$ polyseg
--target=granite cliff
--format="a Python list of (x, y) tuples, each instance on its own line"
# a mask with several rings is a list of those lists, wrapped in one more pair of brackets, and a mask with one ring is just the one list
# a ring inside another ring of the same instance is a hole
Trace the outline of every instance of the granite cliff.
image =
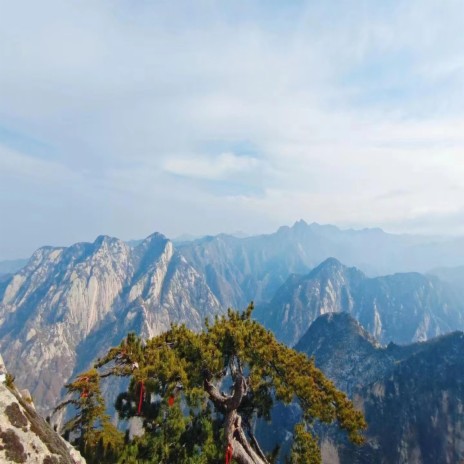
[(295, 345), (317, 317), (327, 313), (348, 312), (357, 320), (381, 343), (393, 341), (397, 343), (409, 343), (415, 341), (423, 341), (464, 327), (464, 302), (457, 292), (437, 278), (416, 273), (399, 273), (393, 275), (369, 278), (358, 269), (344, 265), (334, 258), (329, 258), (307, 274), (303, 275), (292, 274), (276, 292), (270, 303), (258, 305), (253, 316), (275, 333), (278, 339), (291, 346)]

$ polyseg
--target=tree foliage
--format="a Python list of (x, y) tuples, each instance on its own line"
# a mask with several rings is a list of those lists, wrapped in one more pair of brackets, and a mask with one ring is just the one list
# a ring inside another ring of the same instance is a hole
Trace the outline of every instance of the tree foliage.
[(105, 405), (100, 388), (100, 377), (98, 371), (94, 368), (76, 377), (74, 381), (66, 385), (69, 398), (55, 408), (55, 412), (70, 406), (74, 408), (75, 416), (64, 424), (63, 431), (86, 457), (89, 463), (109, 462), (118, 454), (123, 444), (123, 436), (111, 422), (105, 410)]
[[(216, 318), (213, 323), (206, 322), (206, 329), (200, 333), (193, 332), (184, 325), (172, 325), (169, 331), (144, 342), (134, 334), (129, 334), (120, 346), (111, 349), (95, 366), (100, 372), (100, 377), (121, 376), (130, 378), (128, 390), (119, 395), (116, 405), (120, 418), (125, 420), (138, 415), (143, 422), (144, 435), (128, 439), (119, 456), (119, 462), (130, 463), (160, 462), (173, 463), (223, 463), (228, 448), (236, 464), (266, 464), (270, 458), (261, 449), (253, 432), (256, 418), (271, 419), (271, 410), (276, 401), (299, 404), (302, 412), (302, 422), (296, 426), (291, 463), (320, 463), (320, 453), (317, 440), (310, 432), (313, 422), (317, 420), (327, 423), (337, 422), (353, 443), (361, 443), (365, 422), (361, 413), (355, 409), (344, 393), (340, 392), (315, 366), (313, 360), (278, 342), (272, 334), (250, 318), (254, 306), (250, 305), (243, 313), (229, 310), (227, 314)], [(89, 403), (76, 401), (80, 415), (68, 423), (68, 428), (80, 428), (82, 437), (90, 437), (95, 430), (85, 425), (85, 421), (104, 423), (101, 397), (95, 393), (92, 412), (83, 410)], [(79, 379), (67, 386), (69, 392), (82, 391), (83, 386)], [(90, 372), (93, 378), (99, 377), (95, 369)]]

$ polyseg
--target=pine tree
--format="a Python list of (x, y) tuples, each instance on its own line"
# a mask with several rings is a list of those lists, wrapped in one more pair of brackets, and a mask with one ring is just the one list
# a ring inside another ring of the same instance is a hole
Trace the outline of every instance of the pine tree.
[[(143, 343), (141, 339), (131, 333), (117, 348), (112, 348), (104, 358), (98, 361), (95, 367), (107, 369), (101, 376), (131, 376), (129, 390), (119, 396), (116, 406), (122, 419), (138, 415), (144, 420), (145, 435), (137, 438), (124, 449), (125, 457), (119, 462), (218, 463), (233, 458), (237, 464), (267, 464), (269, 459), (261, 449), (253, 431), (254, 420), (259, 417), (270, 419), (271, 409), (276, 400), (285, 403), (298, 402), (303, 414), (303, 421), (295, 428), (295, 439), (291, 463), (319, 463), (321, 459), (317, 440), (310, 432), (310, 426), (316, 420), (328, 423), (336, 421), (354, 443), (362, 443), (361, 433), (366, 424), (361, 413), (355, 409), (344, 393), (340, 392), (314, 365), (314, 361), (278, 342), (272, 334), (250, 318), (253, 308), (252, 303), (243, 314), (231, 310), (224, 316), (216, 318), (213, 324), (206, 322), (206, 329), (200, 333), (194, 333), (183, 325), (172, 325), (168, 331)], [(189, 407), (190, 414), (183, 413)]]
[(88, 463), (100, 463), (117, 455), (123, 443), (123, 436), (110, 421), (109, 417), (106, 413), (105, 403), (100, 390), (100, 377), (97, 369), (92, 369), (80, 375), (72, 382), (66, 385), (69, 398), (57, 406), (55, 412), (73, 405), (75, 415), (64, 424), (63, 431), (65, 436), (73, 437), (73, 442), (87, 459)]

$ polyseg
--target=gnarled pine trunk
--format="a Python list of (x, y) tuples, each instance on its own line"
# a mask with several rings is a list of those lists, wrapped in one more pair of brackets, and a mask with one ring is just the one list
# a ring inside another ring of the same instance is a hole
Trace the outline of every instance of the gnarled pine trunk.
[(242, 426), (242, 419), (237, 410), (247, 392), (247, 384), (245, 379), (241, 372), (236, 372), (233, 376), (235, 379), (232, 395), (226, 395), (220, 392), (216, 385), (205, 379), (205, 389), (218, 410), (222, 412), (225, 416), (225, 449), (230, 446), (232, 450), (232, 457), (240, 464), (269, 464), (255, 439), (254, 441), (255, 449), (249, 442)]

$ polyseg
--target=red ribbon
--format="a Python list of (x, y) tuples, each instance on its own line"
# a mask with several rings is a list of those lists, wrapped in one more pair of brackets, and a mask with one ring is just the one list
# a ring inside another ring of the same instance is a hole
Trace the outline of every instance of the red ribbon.
[(232, 461), (233, 452), (233, 448), (231, 444), (232, 443), (229, 443), (226, 450), (225, 457), (225, 464), (230, 464)]
[(170, 396), (168, 399), (168, 404), (171, 408), (174, 404), (175, 400), (174, 396)]
[(143, 396), (144, 390), (144, 386), (143, 382), (140, 382), (140, 395), (139, 399), (138, 410), (137, 415), (140, 415), (142, 407)]

